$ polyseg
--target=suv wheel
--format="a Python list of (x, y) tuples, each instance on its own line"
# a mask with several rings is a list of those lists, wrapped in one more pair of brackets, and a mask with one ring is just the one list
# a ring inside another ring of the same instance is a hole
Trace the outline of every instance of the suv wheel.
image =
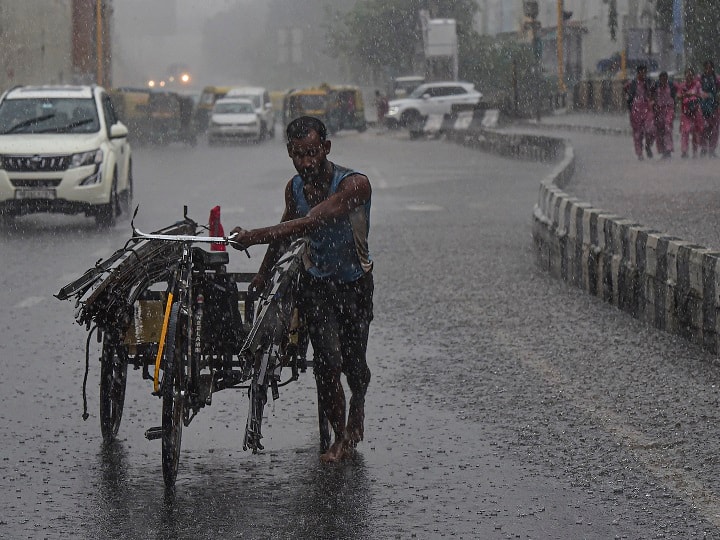
[(97, 215), (95, 217), (96, 225), (101, 228), (109, 228), (115, 225), (118, 212), (118, 204), (119, 202), (117, 190), (117, 176), (115, 172), (113, 179), (110, 195), (110, 199), (108, 203), (100, 208)]

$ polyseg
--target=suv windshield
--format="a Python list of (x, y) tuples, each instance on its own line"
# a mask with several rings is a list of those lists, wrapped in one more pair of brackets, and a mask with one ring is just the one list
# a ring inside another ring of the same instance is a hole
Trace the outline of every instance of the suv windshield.
[(93, 133), (99, 131), (100, 127), (95, 101), (91, 98), (24, 98), (20, 99), (7, 99), (0, 103), (0, 134), (23, 133)]

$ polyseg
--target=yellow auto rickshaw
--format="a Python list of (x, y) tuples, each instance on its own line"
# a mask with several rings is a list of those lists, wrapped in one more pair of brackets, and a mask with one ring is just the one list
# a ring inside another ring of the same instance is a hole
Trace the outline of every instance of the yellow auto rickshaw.
[(216, 101), (224, 97), (232, 87), (230, 86), (205, 86), (202, 91), (197, 105), (195, 109), (195, 127), (198, 132), (204, 133), (207, 129), (212, 109)]
[(362, 96), (359, 88), (350, 85), (336, 86), (323, 84), (319, 86), (300, 89), (289, 92), (285, 97), (283, 104), (283, 123), (286, 125), (295, 118), (305, 115), (317, 117), (324, 122), (329, 132), (333, 133), (342, 129), (355, 129), (363, 132), (367, 127)]

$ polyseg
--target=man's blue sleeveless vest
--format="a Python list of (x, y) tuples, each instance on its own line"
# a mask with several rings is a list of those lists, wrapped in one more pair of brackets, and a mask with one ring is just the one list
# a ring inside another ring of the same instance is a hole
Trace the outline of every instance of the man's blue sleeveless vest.
[[(348, 283), (359, 279), (364, 273), (372, 270), (372, 263), (368, 254), (367, 240), (369, 231), (371, 203), (369, 199), (365, 204), (355, 209), (350, 215), (339, 218), (308, 235), (310, 251), (309, 256), (312, 265), (307, 270), (313, 276), (339, 283)], [(303, 217), (311, 210), (304, 195), (302, 178), (298, 174), (292, 178), (292, 191), (298, 213)], [(328, 196), (335, 193), (343, 179), (358, 172), (333, 164), (333, 177), (328, 192)]]

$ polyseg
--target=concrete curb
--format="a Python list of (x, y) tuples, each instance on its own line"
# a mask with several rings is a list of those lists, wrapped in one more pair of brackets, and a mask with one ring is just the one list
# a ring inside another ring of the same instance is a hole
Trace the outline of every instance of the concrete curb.
[(447, 132), (447, 138), (455, 142), (502, 155), (538, 161), (559, 159), (558, 164), (549, 175), (541, 180), (537, 203), (533, 211), (533, 237), (538, 263), (552, 275), (574, 285), (659, 329), (678, 335), (714, 353), (719, 351), (720, 321), (718, 314), (720, 307), (720, 253), (649, 228), (574, 198), (563, 191), (575, 171), (575, 153), (570, 141), (545, 135), (510, 134), (483, 130), (452, 130)]

